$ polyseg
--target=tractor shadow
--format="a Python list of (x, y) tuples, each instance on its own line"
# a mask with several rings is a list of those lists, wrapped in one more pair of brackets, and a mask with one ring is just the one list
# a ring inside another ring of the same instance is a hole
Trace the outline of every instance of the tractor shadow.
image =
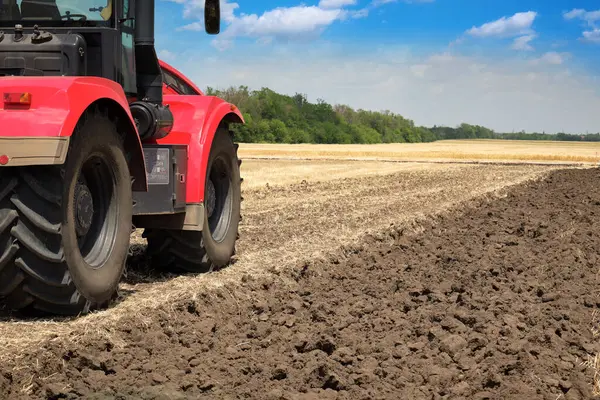
[(123, 276), (120, 282), (129, 285), (137, 285), (164, 282), (177, 276), (177, 274), (170, 273), (161, 269), (152, 267), (150, 258), (146, 254), (147, 244), (132, 244), (130, 247), (130, 255), (128, 258), (125, 271)]
[(229, 268), (237, 263), (238, 259), (235, 255), (228, 265), (222, 268), (216, 269), (212, 272), (205, 272), (189, 273), (178, 271), (170, 271), (152, 266), (151, 260), (146, 254), (146, 244), (132, 244), (130, 248), (130, 255), (128, 258), (126, 270), (121, 280), (123, 284), (136, 286), (139, 285), (166, 282), (179, 277), (186, 276), (192, 277), (201, 275), (212, 274), (220, 270)]
[[(117, 292), (111, 301), (108, 310), (117, 306), (139, 291), (137, 285), (146, 283), (146, 284), (159, 282), (168, 280), (174, 274), (168, 274), (151, 268), (150, 263), (145, 254), (146, 249), (146, 245), (133, 244), (130, 248), (130, 253), (126, 263), (126, 267)], [(37, 322), (56, 322), (63, 323), (76, 320), (82, 317), (82, 315), (70, 316), (64, 316), (52, 314), (42, 311), (33, 309), (29, 309), (21, 311), (15, 311), (8, 307), (4, 301), (0, 299), (0, 323)]]
[[(4, 301), (0, 299), (0, 323), (8, 323), (37, 322), (42, 323), (46, 322), (55, 323), (64, 323), (76, 320), (84, 316), (84, 314), (76, 315), (64, 315), (50, 313), (42, 310), (28, 308), (24, 310), (15, 311), (8, 307)], [(97, 310), (92, 310), (91, 313), (98, 311), (103, 311), (110, 310), (124, 301), (129, 297), (137, 292), (137, 290), (128, 288), (119, 287), (119, 288), (115, 295), (111, 300), (108, 306)]]
[[(196, 276), (200, 274), (210, 274), (215, 272), (197, 273), (186, 273), (166, 271), (165, 270), (152, 267), (151, 261), (146, 254), (146, 244), (131, 244), (124, 274), (121, 279), (119, 289), (115, 296), (112, 300), (107, 310), (114, 308), (125, 301), (131, 296), (145, 289), (145, 286), (157, 283), (167, 282), (178, 277), (185, 276)], [(82, 317), (82, 315), (70, 316), (63, 316), (52, 314), (37, 310), (15, 311), (12, 310), (0, 299), (0, 323), (39, 322), (58, 322), (62, 323), (76, 320)], [(222, 269), (232, 267), (237, 261), (237, 257), (234, 257), (230, 264)]]

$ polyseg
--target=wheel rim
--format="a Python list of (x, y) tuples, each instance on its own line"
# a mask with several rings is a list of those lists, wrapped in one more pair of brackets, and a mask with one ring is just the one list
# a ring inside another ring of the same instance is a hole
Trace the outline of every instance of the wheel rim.
[(85, 262), (90, 268), (97, 269), (101, 268), (109, 258), (114, 247), (118, 226), (119, 205), (117, 200), (116, 185), (116, 177), (109, 160), (102, 154), (93, 154), (84, 162), (79, 175), (74, 194), (73, 214), (80, 252)]
[(216, 242), (220, 242), (224, 240), (228, 232), (231, 219), (232, 209), (232, 189), (231, 170), (225, 158), (221, 157), (214, 158), (208, 178), (206, 202), (208, 223), (211, 235)]

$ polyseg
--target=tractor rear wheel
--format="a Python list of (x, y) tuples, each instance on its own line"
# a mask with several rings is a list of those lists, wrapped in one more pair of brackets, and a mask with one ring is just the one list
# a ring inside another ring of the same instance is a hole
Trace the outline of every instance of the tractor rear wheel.
[(106, 116), (97, 111), (86, 114), (72, 138), (66, 160), (64, 165), (0, 169), (0, 294), (11, 309), (33, 309), (52, 314), (75, 315), (106, 306), (116, 293), (128, 253), (131, 230), (132, 200), (131, 178), (121, 139), (114, 123)]
[(237, 155), (238, 145), (233, 142), (230, 132), (225, 128), (221, 128), (216, 134), (212, 144), (206, 171), (205, 188), (205, 211), (203, 231), (199, 232), (194, 231), (146, 229), (143, 236), (148, 239), (148, 249), (147, 253), (155, 266), (176, 271), (198, 273), (209, 272), (228, 264), (235, 253), (235, 246), (238, 235), (238, 228), (241, 217), (241, 193), (240, 162)]

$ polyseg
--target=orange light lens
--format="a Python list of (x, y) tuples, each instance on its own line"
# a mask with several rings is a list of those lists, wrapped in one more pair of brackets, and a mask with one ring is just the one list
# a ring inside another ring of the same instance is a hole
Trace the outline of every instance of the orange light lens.
[(31, 103), (31, 99), (32, 95), (28, 92), (23, 92), (25, 93), (4, 93), (4, 103), (7, 104), (11, 104), (30, 105)]

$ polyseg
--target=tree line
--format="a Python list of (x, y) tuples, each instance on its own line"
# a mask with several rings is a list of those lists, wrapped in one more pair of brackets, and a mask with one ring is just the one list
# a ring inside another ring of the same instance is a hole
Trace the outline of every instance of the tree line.
[(267, 88), (250, 91), (246, 85), (219, 90), (209, 87), (204, 91), (208, 95), (218, 96), (236, 105), (241, 111), (246, 121), (245, 125), (233, 125), (236, 141), (246, 143), (300, 143), (333, 144), (416, 143), (450, 139), (492, 139), (582, 141), (600, 141), (600, 133), (584, 134), (522, 132), (501, 133), (482, 126), (463, 123), (456, 127), (440, 126), (427, 127), (415, 125), (413, 121), (390, 111), (369, 111), (361, 109), (356, 110), (346, 105), (332, 105), (319, 98), (315, 104), (307, 101), (306, 95), (298, 93), (292, 96), (277, 93)]

